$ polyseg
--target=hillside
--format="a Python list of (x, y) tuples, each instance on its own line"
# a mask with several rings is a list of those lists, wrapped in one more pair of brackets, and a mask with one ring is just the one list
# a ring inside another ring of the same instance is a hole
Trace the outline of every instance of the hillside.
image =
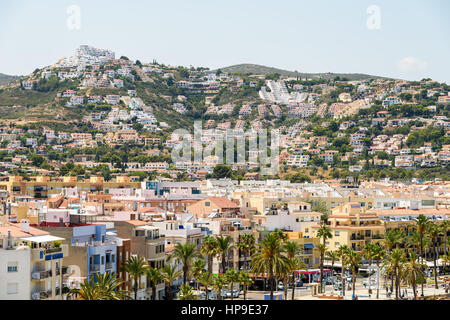
[[(220, 68), (221, 71), (233, 74), (273, 74), (277, 73), (283, 76), (292, 77), (296, 77), (297, 73), (296, 72), (270, 67), (254, 64), (239, 64), (236, 65)], [(388, 79), (388, 78), (377, 76), (364, 74), (340, 73), (303, 73), (299, 72), (298, 76), (304, 78), (316, 78), (333, 79), (338, 76), (342, 78), (343, 77), (352, 80), (377, 79), (381, 78), (384, 79)]]
[(17, 76), (13, 76), (0, 73), (0, 86), (9, 84), (10, 83), (14, 81), (19, 79), (21, 77)]

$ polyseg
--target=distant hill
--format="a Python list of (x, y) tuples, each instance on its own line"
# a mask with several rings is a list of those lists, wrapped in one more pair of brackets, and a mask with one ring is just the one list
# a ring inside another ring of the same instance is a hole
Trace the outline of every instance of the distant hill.
[[(246, 74), (273, 74), (277, 73), (283, 76), (292, 77), (297, 76), (297, 72), (270, 67), (254, 64), (240, 64), (236, 65), (220, 68), (221, 71), (233, 74), (233, 73)], [(304, 78), (316, 78), (332, 79), (338, 76), (347, 78), (350, 80), (378, 79), (380, 78), (385, 79), (389, 79), (385, 77), (363, 74), (341, 73), (303, 73), (299, 72), (298, 76)]]
[(0, 73), (0, 85), (6, 85), (10, 83), (19, 79), (21, 78), (18, 76), (13, 76)]

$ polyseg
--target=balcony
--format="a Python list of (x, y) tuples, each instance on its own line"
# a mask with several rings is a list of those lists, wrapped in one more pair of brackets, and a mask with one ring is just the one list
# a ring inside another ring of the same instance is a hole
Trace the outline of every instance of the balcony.
[(364, 237), (360, 235), (356, 236), (352, 235), (350, 239), (352, 241), (360, 241), (364, 240)]
[(32, 297), (31, 295), (32, 300), (41, 300), (50, 298), (52, 295), (52, 290), (46, 290), (40, 289), (42, 290), (38, 290), (32, 293)]
[(105, 268), (108, 269), (112, 269), (113, 265), (113, 263), (112, 262), (108, 262), (105, 264)]
[(91, 272), (99, 272), (100, 270), (100, 264), (91, 264), (89, 270)]
[(52, 271), (50, 270), (46, 270), (48, 271), (41, 271), (33, 272), (32, 275), (32, 280), (41, 280), (46, 279), (50, 277), (52, 277)]
[(65, 275), (69, 274), (69, 270), (70, 271), (68, 266), (63, 266), (62, 269), (62, 274)]
[(382, 235), (373, 235), (372, 238), (372, 240), (375, 240), (384, 239), (384, 236)]

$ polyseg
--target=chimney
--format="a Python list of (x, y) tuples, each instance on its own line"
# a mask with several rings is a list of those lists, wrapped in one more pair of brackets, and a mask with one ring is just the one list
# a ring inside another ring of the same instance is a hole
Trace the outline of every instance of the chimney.
[(21, 219), (20, 224), (21, 230), (28, 233), (29, 231), (29, 220), (25, 219)]

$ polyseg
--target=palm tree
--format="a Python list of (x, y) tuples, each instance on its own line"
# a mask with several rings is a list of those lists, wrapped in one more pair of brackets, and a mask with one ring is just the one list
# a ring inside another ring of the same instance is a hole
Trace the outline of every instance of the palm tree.
[(179, 299), (182, 300), (197, 300), (197, 297), (194, 293), (192, 289), (189, 285), (184, 283), (181, 287), (179, 295)]
[(203, 239), (203, 241), (202, 246), (200, 250), (200, 253), (206, 256), (207, 256), (208, 266), (208, 273), (212, 273), (213, 258), (217, 253), (217, 242), (215, 238), (209, 235)]
[[(295, 271), (306, 267), (306, 265), (302, 259), (294, 257), (290, 257), (289, 259), (288, 257), (288, 270), (292, 275), (292, 279), (291, 283), (292, 287), (292, 295), (291, 299), (294, 300), (295, 298)], [(287, 300), (287, 286), (285, 287), (286, 289), (285, 300)]]
[(417, 254), (414, 252), (410, 254), (407, 262), (403, 266), (402, 271), (402, 276), (406, 283), (411, 285), (413, 289), (414, 299), (417, 299), (417, 280), (423, 281), (426, 276), (424, 271), (424, 267), (418, 260)]
[(213, 287), (215, 291), (216, 289), (218, 296), (218, 300), (222, 300), (222, 292), (223, 286), (224, 288), (227, 283), (227, 281), (224, 275), (220, 274), (216, 275), (218, 276), (214, 276)]
[(417, 231), (413, 231), (406, 239), (406, 246), (414, 249), (414, 251), (420, 255), (420, 252), (421, 242), (424, 242), (423, 241), (419, 232)]
[(253, 234), (243, 234), (240, 238), (240, 240), (238, 244), (237, 243), (238, 248), (244, 252), (245, 262), (244, 267), (245, 265), (245, 270), (249, 270), (248, 257), (252, 256), (251, 255), (251, 252), (254, 250), (255, 246), (255, 238)]
[(322, 248), (319, 244), (320, 260), (320, 287), (319, 292), (323, 292), (323, 273), (324, 257), (326, 250), (326, 240), (332, 238), (332, 236), (331, 229), (324, 223), (322, 223), (317, 232), (317, 237), (321, 238), (322, 240)]
[(101, 294), (95, 285), (96, 284), (92, 281), (94, 280), (89, 280), (85, 279), (83, 283), (80, 284), (80, 288), (75, 288), (70, 290), (67, 297), (71, 297), (75, 296), (77, 300), (101, 300)]
[(445, 220), (441, 222), (439, 226), (440, 226), (441, 232), (444, 238), (444, 244), (443, 242), (444, 248), (444, 254), (445, 256), (448, 252), (447, 241), (447, 234), (450, 227), (450, 222), (449, 220)]
[(133, 281), (134, 299), (137, 300), (137, 295), (138, 287), (140, 286), (140, 282), (141, 276), (145, 274), (148, 265), (145, 259), (139, 256), (131, 256), (125, 262), (123, 267), (123, 271), (128, 272), (129, 276), (130, 274), (130, 279)]
[(392, 250), (389, 256), (388, 256), (384, 266), (385, 266), (386, 272), (391, 275), (392, 279), (395, 279), (395, 291), (396, 299), (400, 298), (399, 297), (400, 292), (400, 277), (402, 273), (402, 265), (405, 260), (405, 254), (403, 250), (397, 248)]
[(230, 286), (231, 294), (231, 300), (233, 300), (234, 284), (235, 283), (239, 281), (239, 273), (234, 269), (228, 269), (225, 274), (225, 277)]
[(208, 300), (209, 298), (209, 287), (213, 285), (213, 278), (212, 274), (207, 271), (208, 270), (203, 270), (200, 275), (199, 274), (198, 281), (205, 287), (205, 291), (206, 297), (205, 295), (205, 300)]
[(183, 265), (182, 269), (183, 273), (183, 284), (186, 284), (189, 270), (190, 267), (193, 259), (199, 255), (196, 248), (196, 244), (187, 242), (186, 244), (177, 243), (174, 249), (173, 256), (179, 259)]
[[(294, 259), (297, 254), (300, 250), (300, 245), (296, 242), (292, 241), (288, 241), (290, 242), (285, 243), (285, 248), (287, 255), (288, 259), (290, 260)], [(297, 270), (297, 266), (299, 265), (293, 264), (293, 268), (295, 266), (292, 271), (292, 300), (294, 300), (295, 292), (295, 270)], [(287, 294), (287, 286), (285, 289)], [(292, 264), (295, 261), (291, 261)]]
[[(373, 243), (367, 243), (363, 249), (362, 252), (364, 258), (368, 261), (369, 261), (369, 271), (370, 272), (372, 265), (373, 257), (375, 253), (375, 247), (378, 246)], [(371, 294), (371, 282), (370, 278), (371, 274), (369, 272), (369, 281), (368, 280), (369, 288), (369, 294)]]
[(444, 266), (444, 270), (446, 270), (447, 265), (450, 264), (450, 253), (446, 253), (446, 254), (440, 256), (440, 257), (442, 260)]
[(206, 264), (204, 260), (202, 259), (195, 259), (192, 265), (192, 274), (196, 281), (197, 288), (198, 290), (198, 284), (199, 284), (198, 280), (202, 273), (205, 269)]
[[(385, 234), (385, 245), (388, 252), (392, 252), (393, 248), (398, 248), (405, 238), (405, 234), (404, 234), (403, 230), (395, 229), (390, 229), (392, 230), (387, 230)], [(394, 278), (393, 274), (390, 274), (391, 283), (391, 287), (395, 286), (394, 285)]]
[[(416, 222), (417, 231), (419, 232), (420, 238), (420, 251), (421, 263), (423, 264), (424, 260), (423, 241), (425, 233), (426, 233), (429, 222), (429, 219), (422, 214), (420, 214), (417, 219)], [(422, 281), (421, 288), (421, 295), (424, 296), (424, 284)]]
[(403, 230), (395, 229), (390, 229), (392, 230), (387, 230), (385, 234), (385, 242), (386, 248), (390, 251), (394, 248), (398, 248), (403, 242), (405, 238), (405, 234)]
[(339, 252), (337, 251), (327, 251), (325, 252), (326, 258), (327, 260), (331, 260), (331, 266), (332, 274), (333, 276), (334, 268), (334, 264), (338, 259), (339, 261)]
[(230, 250), (233, 248), (232, 244), (232, 240), (230, 236), (222, 237), (224, 236), (220, 236), (216, 238), (217, 244), (217, 253), (221, 256), (222, 272), (223, 273), (227, 272), (226, 271), (226, 267), (227, 263), (226, 259)]
[[(94, 277), (81, 283), (79, 289), (71, 289), (68, 294), (69, 298), (75, 296), (77, 300), (119, 300), (128, 299), (129, 297), (124, 291), (117, 289), (122, 285), (122, 281), (118, 280), (114, 273), (109, 272), (101, 274), (97, 273)], [(94, 278), (97, 280), (95, 282)]]
[(362, 253), (354, 250), (349, 250), (347, 253), (347, 259), (349, 266), (352, 271), (352, 287), (353, 295), (355, 295), (356, 275), (357, 270), (361, 262), (362, 258)]
[(119, 290), (119, 288), (123, 283), (123, 281), (119, 280), (115, 274), (111, 272), (106, 272), (102, 274), (96, 274), (95, 279), (96, 277), (96, 285), (98, 289), (102, 296), (107, 298), (107, 300), (118, 300), (129, 299), (129, 297), (124, 290)]
[(281, 238), (275, 233), (269, 233), (266, 238), (259, 242), (259, 247), (257, 252), (253, 254), (251, 264), (251, 269), (253, 273), (258, 274), (268, 275), (270, 283), (270, 300), (273, 300), (273, 293), (274, 289), (273, 284), (275, 274), (279, 274), (279, 272), (288, 262), (287, 257), (282, 254), (284, 251), (284, 247)]
[(436, 224), (432, 223), (430, 223), (428, 227), (428, 234), (431, 239), (432, 243), (433, 259), (434, 266), (434, 270), (435, 288), (438, 289), (437, 276), (437, 267), (436, 263), (438, 258), (438, 253), (437, 249), (438, 245), (438, 239), (441, 234), (441, 229)]
[(342, 266), (341, 269), (341, 276), (342, 286), (343, 296), (345, 296), (345, 271), (347, 264), (348, 266), (347, 259), (347, 252), (350, 250), (348, 246), (346, 245), (341, 245), (338, 249), (338, 251)]
[(371, 249), (373, 250), (372, 255), (372, 259), (376, 262), (377, 268), (377, 277), (378, 275), (377, 284), (377, 292), (376, 299), (379, 299), (379, 293), (380, 283), (379, 279), (380, 275), (380, 264), (383, 259), (384, 259), (385, 253), (384, 248), (377, 244)]
[(177, 266), (175, 265), (166, 264), (163, 268), (162, 274), (167, 287), (166, 288), (167, 295), (169, 300), (173, 300), (172, 293), (172, 286), (174, 281), (178, 279), (181, 275), (181, 270), (177, 270)]
[(156, 300), (156, 286), (163, 281), (164, 281), (164, 274), (159, 269), (155, 268), (149, 266), (149, 267), (146, 268), (146, 272), (145, 272), (147, 279), (148, 285), (149, 283), (152, 289), (152, 300)]
[(244, 298), (245, 301), (246, 299), (246, 295), (248, 290), (248, 286), (252, 285), (253, 283), (253, 281), (250, 276), (248, 272), (242, 271), (243, 272), (239, 272), (239, 275), (238, 280), (239, 284), (243, 286)]

